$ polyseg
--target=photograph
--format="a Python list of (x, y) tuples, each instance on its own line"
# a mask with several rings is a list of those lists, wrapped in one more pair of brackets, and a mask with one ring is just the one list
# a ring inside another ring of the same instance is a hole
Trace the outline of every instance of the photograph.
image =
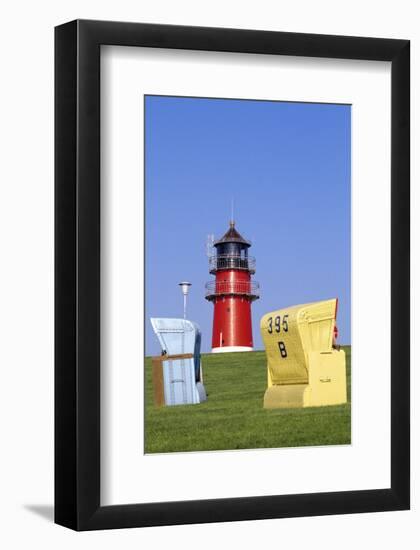
[(145, 346), (144, 371), (144, 444), (145, 454), (281, 448), (351, 444), (351, 105), (228, 98), (144, 95), (144, 243), (145, 289), (144, 332)]
[(372, 541), (383, 550), (415, 549), (420, 523), (420, 478), (411, 460), (420, 454), (415, 376), (420, 347), (415, 344), (420, 308), (420, 292), (416, 290), (420, 261), (420, 192), (416, 192), (416, 151), (411, 145), (420, 142), (420, 113), (411, 84), (420, 82), (420, 31), (417, 3), (355, 0), (347, 9), (332, 0), (288, 2), (129, 1), (5, 2), (2, 33), (2, 128), (5, 135), (2, 162), (2, 347), (2, 524), (0, 546), (6, 550), (29, 550), (39, 543), (43, 550), (131, 549), (176, 550), (253, 549), (265, 544), (315, 550), (354, 550)]

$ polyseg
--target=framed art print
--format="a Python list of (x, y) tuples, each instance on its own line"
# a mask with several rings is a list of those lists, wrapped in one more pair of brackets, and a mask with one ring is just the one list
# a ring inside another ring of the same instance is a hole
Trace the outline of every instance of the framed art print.
[(56, 28), (56, 523), (81, 530), (408, 509), (409, 497), (409, 41), (399, 40), (76, 20)]

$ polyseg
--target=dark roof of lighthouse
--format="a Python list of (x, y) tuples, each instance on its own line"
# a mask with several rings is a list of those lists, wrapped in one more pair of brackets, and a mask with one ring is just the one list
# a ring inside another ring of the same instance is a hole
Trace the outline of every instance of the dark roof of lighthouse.
[(240, 233), (236, 230), (234, 221), (230, 221), (230, 226), (228, 230), (219, 240), (215, 241), (214, 246), (226, 243), (238, 243), (242, 244), (246, 246), (251, 246), (251, 242), (243, 238)]

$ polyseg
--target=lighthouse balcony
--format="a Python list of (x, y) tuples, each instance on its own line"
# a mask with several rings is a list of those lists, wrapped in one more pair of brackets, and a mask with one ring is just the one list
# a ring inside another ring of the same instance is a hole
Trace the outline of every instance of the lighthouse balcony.
[(259, 298), (259, 283), (255, 281), (211, 281), (206, 283), (205, 287), (206, 289), (206, 299), (211, 301), (218, 297), (229, 296), (243, 296), (250, 300), (255, 300)]
[(255, 258), (250, 256), (246, 257), (236, 255), (228, 254), (222, 255), (214, 255), (209, 258), (209, 269), (210, 273), (214, 273), (217, 271), (230, 269), (241, 270), (246, 271), (252, 274), (255, 273), (256, 266), (256, 262)]

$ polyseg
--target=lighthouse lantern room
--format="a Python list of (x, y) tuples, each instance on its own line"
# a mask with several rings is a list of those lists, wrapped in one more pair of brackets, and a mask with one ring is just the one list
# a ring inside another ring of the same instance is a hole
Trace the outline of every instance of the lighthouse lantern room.
[(229, 229), (222, 238), (214, 242), (215, 253), (209, 257), (210, 273), (215, 275), (215, 280), (206, 283), (206, 299), (214, 303), (213, 333), (212, 338), (212, 352), (223, 352), (252, 351), (253, 347), (251, 312), (251, 303), (259, 297), (259, 284), (251, 279), (251, 275), (255, 273), (255, 259), (247, 254), (252, 243), (242, 237), (235, 227), (235, 222), (231, 220)]

